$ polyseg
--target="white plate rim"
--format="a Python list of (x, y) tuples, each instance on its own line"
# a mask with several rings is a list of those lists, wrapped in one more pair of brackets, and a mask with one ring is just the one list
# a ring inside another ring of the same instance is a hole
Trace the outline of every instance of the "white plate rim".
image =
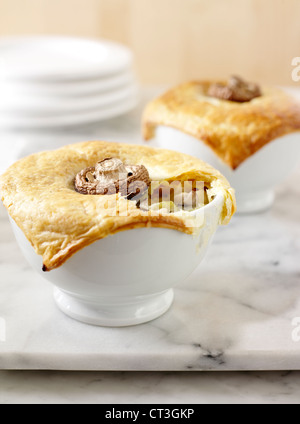
[(75, 127), (99, 121), (99, 122), (117, 117), (129, 112), (137, 106), (139, 102), (139, 96), (135, 96), (122, 103), (117, 103), (103, 109), (98, 109), (82, 113), (67, 115), (53, 116), (45, 118), (28, 118), (20, 119), (16, 118), (6, 119), (0, 118), (0, 129), (9, 129), (13, 128), (24, 129), (61, 128), (70, 126)]
[(126, 70), (112, 76), (107, 76), (103, 78), (91, 79), (75, 82), (69, 82), (65, 81), (61, 82), (42, 82), (34, 80), (29, 82), (19, 81), (10, 81), (0, 80), (0, 90), (10, 96), (17, 95), (27, 95), (39, 97), (44, 96), (64, 96), (72, 98), (72, 97), (88, 95), (96, 93), (104, 93), (125, 86), (130, 83), (132, 83), (137, 80), (133, 71)]
[(52, 71), (44, 69), (43, 71), (32, 68), (23, 69), (11, 67), (7, 73), (3, 66), (0, 77), (9, 80), (31, 80), (33, 79), (42, 81), (71, 80), (91, 78), (96, 78), (102, 76), (118, 73), (122, 70), (127, 69), (132, 65), (133, 59), (133, 55), (131, 51), (128, 47), (112, 41), (92, 38), (85, 38), (62, 36), (28, 36), (9, 36), (1, 37), (0, 42), (0, 58), (1, 56), (1, 49), (9, 47), (9, 45), (25, 43), (63, 43), (86, 43), (93, 44), (94, 46), (110, 48), (119, 54), (119, 57), (115, 56), (114, 63), (91, 64), (81, 69), (63, 69)]
[(49, 114), (80, 112), (105, 107), (118, 102), (122, 102), (136, 95), (138, 91), (138, 85), (134, 83), (120, 89), (106, 93), (101, 95), (75, 98), (69, 99), (71, 98), (50, 99), (46, 97), (43, 99), (32, 98), (32, 103), (15, 104), (11, 103), (10, 105), (5, 104), (5, 98), (0, 103), (0, 112), (4, 118), (12, 114), (16, 115), (21, 114), (25, 117), (32, 117), (32, 115), (36, 115), (41, 116)]

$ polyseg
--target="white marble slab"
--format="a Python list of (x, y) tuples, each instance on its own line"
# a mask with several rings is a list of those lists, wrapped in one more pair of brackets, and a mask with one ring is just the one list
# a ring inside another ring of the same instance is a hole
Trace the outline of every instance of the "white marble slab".
[[(17, 246), (6, 218), (0, 219), (0, 318), (0, 330), (5, 321), (6, 333), (5, 341), (0, 341), (0, 369), (99, 370), (300, 370), (300, 342), (292, 341), (293, 319), (300, 316), (300, 201), (300, 171), (298, 170), (278, 191), (275, 207), (269, 213), (253, 216), (236, 217), (229, 227), (220, 229), (205, 261), (193, 275), (177, 289), (174, 306), (167, 314), (151, 323), (132, 328), (114, 329), (98, 328), (81, 324), (63, 315), (55, 306), (52, 296), (52, 287), (33, 272), (23, 258)], [(110, 139), (137, 143), (141, 141), (139, 125), (141, 110), (137, 110), (126, 117), (97, 126), (81, 129), (72, 133), (26, 134), (23, 148), (18, 151), (18, 157), (36, 150), (41, 150), (85, 139)], [(10, 134), (5, 140), (14, 140), (18, 134)]]
[(52, 298), (52, 287), (32, 271), (20, 254), (6, 218), (0, 221), (0, 314), (6, 323), (6, 342), (0, 342), (0, 369), (101, 370), (300, 370), (300, 342), (292, 341), (293, 319), (300, 316), (300, 222), (299, 188), (292, 182), (300, 180), (298, 172), (279, 190), (276, 204), (273, 210), (265, 214), (254, 216), (236, 217), (229, 227), (221, 228), (205, 261), (192, 276), (177, 289), (174, 306), (167, 314), (151, 323), (135, 327), (119, 329), (96, 328), (79, 323), (63, 315), (56, 307)]

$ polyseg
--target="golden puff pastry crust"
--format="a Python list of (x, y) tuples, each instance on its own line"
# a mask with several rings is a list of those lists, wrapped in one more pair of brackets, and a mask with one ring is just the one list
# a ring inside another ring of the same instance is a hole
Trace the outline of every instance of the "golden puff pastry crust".
[(149, 104), (146, 108), (143, 119), (143, 131), (145, 139), (149, 140), (155, 137), (155, 131), (158, 126), (165, 126), (172, 127), (203, 141), (228, 165), (233, 169), (238, 168), (244, 161), (270, 142), (277, 138), (300, 130), (300, 104), (291, 96), (278, 89), (272, 88), (263, 88), (261, 97), (256, 98), (249, 102), (241, 103), (223, 100), (207, 96), (208, 90), (217, 81), (205, 81), (203, 82), (190, 82), (173, 89)]
[[(43, 257), (45, 272), (59, 267), (76, 252), (98, 240), (121, 231), (144, 227), (160, 227), (178, 230), (193, 235), (197, 229), (188, 227), (185, 217), (146, 212), (136, 208), (136, 202), (127, 200), (118, 194), (108, 196), (84, 195), (75, 191), (74, 182), (76, 176), (81, 170), (109, 157), (120, 158), (124, 163), (144, 165), (148, 170), (153, 181), (194, 179), (206, 182), (209, 186), (211, 196), (222, 192), (225, 198), (224, 208), (220, 224), (228, 224), (236, 208), (234, 192), (225, 178), (216, 170), (195, 158), (175, 152), (140, 146), (103, 142), (86, 142), (65, 147), (56, 151), (45, 152), (32, 155), (17, 162), (0, 177), (0, 192), (2, 200), (10, 215), (31, 243), (37, 254)], [(117, 205), (118, 216), (112, 216), (109, 209), (110, 204)]]

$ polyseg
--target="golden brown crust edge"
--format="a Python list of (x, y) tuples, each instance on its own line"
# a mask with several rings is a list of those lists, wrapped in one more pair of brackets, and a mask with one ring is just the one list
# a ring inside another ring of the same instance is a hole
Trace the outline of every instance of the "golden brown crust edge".
[[(0, 178), (0, 192), (2, 200), (10, 215), (23, 232), (34, 248), (37, 254), (43, 256), (44, 270), (49, 271), (59, 267), (78, 251), (100, 239), (124, 230), (145, 227), (160, 227), (174, 229), (192, 235), (196, 230), (187, 226), (185, 218), (172, 215), (150, 214), (137, 209), (134, 203), (119, 196), (87, 196), (77, 193), (74, 188), (74, 178), (79, 171), (107, 157), (117, 157), (127, 163), (144, 165), (149, 170), (151, 179), (156, 180), (183, 178), (193, 178), (205, 181), (211, 185), (211, 194), (223, 193), (225, 201), (221, 224), (227, 224), (236, 210), (235, 195), (227, 180), (217, 171), (199, 160), (179, 153), (139, 146), (102, 142), (88, 142), (68, 146), (56, 151), (46, 152), (33, 155), (19, 161), (9, 168)], [(110, 216), (110, 211), (117, 206), (120, 216)]]
[(280, 137), (300, 130), (300, 103), (293, 97), (278, 89), (272, 88), (263, 88), (263, 96), (246, 103), (239, 103), (210, 98), (206, 96), (209, 87), (214, 81), (200, 81), (183, 84), (171, 90), (165, 94), (149, 103), (145, 110), (143, 117), (143, 134), (146, 141), (155, 137), (155, 129), (161, 125), (177, 129), (202, 141), (210, 147), (216, 154), (220, 158), (233, 169), (237, 169), (244, 161), (270, 142)]

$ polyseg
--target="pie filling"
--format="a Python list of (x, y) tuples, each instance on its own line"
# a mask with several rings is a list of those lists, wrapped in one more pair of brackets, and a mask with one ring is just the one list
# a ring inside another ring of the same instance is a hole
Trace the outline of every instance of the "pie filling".
[(205, 187), (204, 183), (199, 181), (187, 181), (183, 182), (179, 181), (169, 182), (166, 181), (162, 182), (152, 182), (148, 190), (137, 202), (137, 207), (144, 211), (157, 211), (161, 213), (167, 213), (171, 214), (183, 211), (188, 212), (194, 211), (203, 207), (209, 203), (207, 192), (207, 187)]
[(175, 214), (182, 211), (191, 212), (201, 208), (209, 203), (209, 199), (207, 194), (208, 186), (201, 181), (151, 181), (148, 170), (143, 165), (127, 166), (117, 158), (106, 158), (92, 167), (87, 168), (78, 173), (75, 179), (75, 190), (84, 195), (112, 195), (118, 193), (125, 198), (136, 203), (137, 208), (145, 212), (153, 211), (162, 214)]

